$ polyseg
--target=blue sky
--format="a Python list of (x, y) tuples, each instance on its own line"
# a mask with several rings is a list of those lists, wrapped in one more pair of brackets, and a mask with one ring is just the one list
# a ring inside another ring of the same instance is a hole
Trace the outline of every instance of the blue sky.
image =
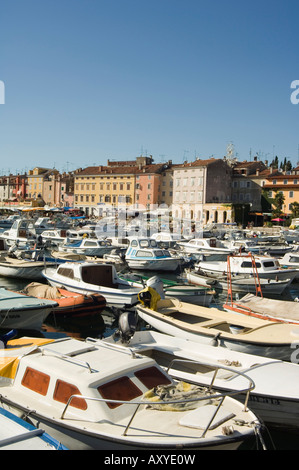
[(298, 51), (298, 0), (150, 0), (0, 0), (0, 79), (5, 85), (5, 104), (0, 104), (0, 174), (31, 169), (35, 166), (55, 167), (62, 171), (95, 164), (105, 164), (108, 158), (112, 160), (134, 159), (141, 154), (153, 155), (156, 162), (171, 160), (176, 163), (196, 158), (224, 157), (228, 143), (233, 142), (239, 160), (251, 159), (258, 152), (262, 160), (287, 157), (295, 166), (299, 158), (299, 106), (291, 103), (291, 81), (299, 80)]

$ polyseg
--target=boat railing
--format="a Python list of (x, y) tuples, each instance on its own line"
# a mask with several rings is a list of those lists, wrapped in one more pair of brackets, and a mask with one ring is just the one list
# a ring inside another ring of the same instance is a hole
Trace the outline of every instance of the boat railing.
[[(101, 347), (104, 347), (117, 350), (124, 353), (131, 354), (132, 358), (136, 358), (141, 356), (141, 355), (132, 348), (126, 345), (124, 345), (113, 343), (102, 341), (100, 339), (100, 343)], [(99, 344), (99, 340), (95, 338), (89, 337), (84, 340), (88, 343), (89, 342), (97, 344)]]
[[(225, 370), (231, 373), (232, 375), (230, 379), (234, 376), (239, 376), (245, 378), (248, 382), (248, 386), (243, 389), (239, 389), (234, 391), (225, 391), (225, 396), (233, 396), (242, 394), (246, 394), (244, 406), (244, 411), (247, 410), (250, 392), (255, 388), (255, 384), (253, 380), (249, 376), (242, 372), (234, 369), (230, 367), (223, 365), (213, 365), (215, 368), (215, 370), (210, 383), (207, 387), (209, 392), (211, 392), (219, 371), (220, 370)], [(197, 361), (185, 359), (178, 359), (176, 358), (171, 361), (166, 370), (169, 375), (175, 375), (170, 372), (174, 364), (179, 363), (183, 363), (185, 364), (205, 366), (211, 368), (211, 363), (201, 361)]]
[[(45, 353), (52, 354), (52, 355), (61, 359), (71, 361), (88, 369), (90, 373), (94, 373), (99, 371), (98, 370), (92, 369), (89, 363), (85, 361), (80, 360), (74, 357), (74, 355), (70, 355), (61, 353), (57, 351), (54, 351), (49, 348), (44, 348), (44, 346), (41, 350), (42, 355), (45, 355)], [(90, 350), (95, 349), (91, 347), (91, 348), (87, 349)], [(82, 353), (82, 351), (79, 351), (79, 353)]]
[(104, 403), (108, 403), (120, 405), (127, 405), (136, 406), (129, 418), (129, 420), (122, 435), (126, 436), (131, 425), (135, 417), (141, 406), (150, 406), (153, 408), (157, 407), (161, 405), (183, 405), (191, 403), (196, 403), (200, 401), (204, 401), (219, 400), (219, 403), (215, 406), (215, 410), (210, 419), (201, 436), (199, 437), (204, 438), (209, 429), (213, 422), (225, 399), (231, 393), (223, 392), (219, 392), (212, 394), (207, 392), (204, 396), (200, 396), (195, 398), (191, 398), (167, 400), (153, 401), (147, 400), (135, 401), (115, 400), (107, 398), (99, 398), (95, 397), (85, 396), (78, 394), (71, 395), (68, 400), (65, 407), (62, 412), (60, 419), (65, 419), (65, 415), (69, 406), (74, 399), (79, 399), (89, 401), (94, 401)]
[[(244, 378), (248, 381), (248, 386), (243, 389), (239, 389), (236, 391), (225, 391), (226, 396), (233, 396), (242, 394), (246, 394), (244, 408), (246, 412), (249, 399), (249, 395), (251, 391), (255, 388), (255, 384), (253, 380), (249, 376), (242, 372), (238, 371), (231, 367), (207, 362), (184, 359), (174, 358), (169, 364), (166, 368), (167, 373), (172, 376), (175, 375), (170, 371), (173, 369), (173, 365), (177, 363), (181, 363), (193, 365), (198, 365), (207, 367), (211, 368), (211, 367), (215, 368), (214, 374), (213, 374), (211, 382), (208, 386), (209, 393), (211, 391), (218, 374), (219, 370), (227, 370), (231, 375), (230, 379), (234, 376), (240, 376)], [(134, 358), (142, 356), (144, 350), (137, 351), (127, 345), (122, 345), (101, 341), (101, 346), (108, 347), (106, 348), (116, 349), (122, 352), (129, 354)], [(87, 337), (86, 341), (93, 343), (98, 343), (97, 339)]]

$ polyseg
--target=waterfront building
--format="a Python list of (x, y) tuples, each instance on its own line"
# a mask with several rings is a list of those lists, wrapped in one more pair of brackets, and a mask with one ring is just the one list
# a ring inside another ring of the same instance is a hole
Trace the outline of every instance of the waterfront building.
[(190, 221), (195, 224), (197, 228), (212, 222), (224, 223), (232, 221), (233, 214), (233, 210), (231, 201), (232, 193), (231, 183), (232, 179), (232, 167), (223, 159), (217, 159), (211, 158), (203, 160), (198, 159), (190, 163), (186, 162), (181, 165), (177, 165), (173, 170), (173, 208), (172, 213), (175, 218)]

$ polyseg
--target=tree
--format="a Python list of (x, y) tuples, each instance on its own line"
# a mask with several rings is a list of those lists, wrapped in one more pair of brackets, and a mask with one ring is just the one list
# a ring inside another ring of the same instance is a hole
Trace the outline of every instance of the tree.
[(290, 205), (291, 213), (291, 218), (298, 218), (299, 216), (299, 203), (297, 202), (295, 202)]
[(277, 155), (273, 160), (271, 164), (270, 163), (270, 167), (272, 167), (274, 169), (278, 169), (279, 164), (278, 157)]
[(290, 161), (291, 160), (287, 160), (286, 157), (285, 157), (283, 162), (281, 162), (280, 167), (283, 171), (291, 171), (292, 169), (292, 165)]
[(285, 201), (285, 197), (283, 193), (281, 192), (276, 191), (275, 193), (275, 197), (272, 200), (272, 204), (274, 207), (273, 211), (272, 209), (272, 214), (274, 218), (279, 216), (282, 215), (283, 211), (283, 206)]

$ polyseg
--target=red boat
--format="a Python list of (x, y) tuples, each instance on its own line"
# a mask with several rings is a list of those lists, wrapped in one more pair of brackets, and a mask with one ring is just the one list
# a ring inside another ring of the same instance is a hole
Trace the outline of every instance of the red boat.
[(85, 295), (83, 294), (73, 292), (60, 288), (53, 287), (45, 284), (32, 282), (23, 289), (22, 293), (34, 297), (41, 299), (50, 299), (57, 302), (58, 306), (54, 308), (52, 313), (58, 314), (62, 314), (65, 316), (83, 316), (102, 313), (106, 306), (106, 299), (100, 294)]

